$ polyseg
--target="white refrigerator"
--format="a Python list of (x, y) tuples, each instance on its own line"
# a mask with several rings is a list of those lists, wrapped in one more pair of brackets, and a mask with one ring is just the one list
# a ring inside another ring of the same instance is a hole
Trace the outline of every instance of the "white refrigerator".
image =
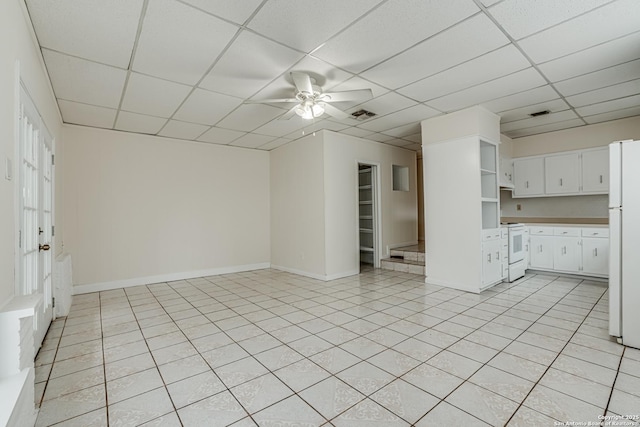
[(622, 344), (640, 349), (640, 141), (627, 140), (611, 143), (609, 160), (610, 164), (609, 219), (610, 232), (609, 281), (609, 323), (610, 335), (617, 337)]

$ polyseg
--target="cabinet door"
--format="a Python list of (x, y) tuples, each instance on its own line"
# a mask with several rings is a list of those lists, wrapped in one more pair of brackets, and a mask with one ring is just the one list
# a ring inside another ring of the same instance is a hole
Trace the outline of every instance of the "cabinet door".
[(513, 191), (514, 196), (527, 196), (540, 195), (544, 194), (544, 158), (530, 158), (521, 160), (515, 159), (513, 163), (514, 193)]
[(488, 285), (500, 281), (502, 277), (501, 240), (499, 238), (494, 240), (486, 241), (482, 244), (483, 252), (482, 250), (483, 262), (483, 279), (482, 281), (483, 285)]
[(529, 258), (529, 264), (531, 268), (536, 269), (536, 268), (543, 269), (554, 269), (553, 242), (553, 236), (538, 236), (530, 235)]
[(586, 274), (602, 275), (607, 276), (609, 264), (608, 260), (609, 248), (609, 240), (605, 238), (583, 238), (582, 243), (582, 258), (583, 272)]
[(554, 246), (553, 257), (554, 269), (559, 271), (574, 272), (579, 272), (581, 267), (581, 245), (580, 247), (581, 238), (577, 237), (554, 237)]
[(580, 188), (580, 159), (577, 153), (560, 155), (545, 157), (545, 190), (546, 194), (555, 194), (578, 193)]
[(607, 147), (603, 149), (590, 151), (586, 151), (582, 153), (582, 191), (585, 193), (608, 193), (609, 187), (609, 152)]

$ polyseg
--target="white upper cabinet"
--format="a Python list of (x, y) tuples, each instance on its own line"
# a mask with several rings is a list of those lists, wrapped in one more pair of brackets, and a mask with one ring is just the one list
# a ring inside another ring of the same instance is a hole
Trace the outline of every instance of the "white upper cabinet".
[(549, 156), (544, 158), (545, 166), (545, 194), (567, 194), (580, 192), (580, 157), (578, 153), (572, 153), (570, 154)]
[(513, 192), (514, 196), (540, 196), (544, 194), (544, 158), (540, 157), (530, 158), (514, 159), (513, 165), (514, 183), (514, 188)]
[(609, 188), (609, 170), (608, 147), (592, 149), (579, 150), (542, 156), (537, 156), (517, 158), (513, 160), (513, 172), (514, 184), (513, 197), (537, 197), (590, 194), (608, 194)]
[(609, 152), (607, 147), (601, 149), (585, 151), (582, 154), (582, 193), (607, 193), (609, 188)]

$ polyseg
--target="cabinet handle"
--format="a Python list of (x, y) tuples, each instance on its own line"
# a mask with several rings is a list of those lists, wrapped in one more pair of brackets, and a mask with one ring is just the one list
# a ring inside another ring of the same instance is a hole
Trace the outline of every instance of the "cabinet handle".
[(603, 175), (599, 175), (599, 183), (602, 184), (603, 182)]
[(526, 181), (525, 185), (526, 183), (526, 188), (529, 188), (529, 181)]
[(564, 231), (566, 232), (562, 232), (562, 234), (567, 234), (569, 232)]
[(539, 245), (539, 251), (541, 254), (543, 250), (543, 246), (541, 245)]
[(560, 186), (564, 185), (563, 184), (563, 180), (564, 179), (560, 178)]
[(595, 248), (594, 251), (594, 256), (598, 257), (596, 256), (598, 256), (597, 253), (597, 248)]
[(490, 264), (491, 260), (491, 253), (489, 253), (488, 256), (488, 261)]
[(496, 259), (499, 260), (500, 260), (500, 253), (498, 252), (496, 252)]

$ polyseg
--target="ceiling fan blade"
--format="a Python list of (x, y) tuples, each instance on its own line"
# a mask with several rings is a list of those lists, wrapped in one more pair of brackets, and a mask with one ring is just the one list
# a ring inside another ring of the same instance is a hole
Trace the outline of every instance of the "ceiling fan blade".
[(329, 104), (325, 104), (324, 107), (325, 113), (337, 119), (342, 120), (348, 118), (349, 116), (348, 114), (337, 108), (332, 106)]
[(295, 105), (285, 113), (277, 118), (279, 119), (277, 120), (287, 120), (291, 119), (295, 114), (295, 111), (298, 106), (299, 105)]
[(243, 103), (252, 104), (273, 103), (297, 103), (301, 102), (298, 99), (294, 98), (281, 98), (279, 99), (271, 99), (251, 100), (247, 100)]
[(290, 73), (296, 87), (299, 92), (304, 92), (311, 95), (314, 93), (310, 77), (304, 73), (294, 71)]
[(323, 93), (323, 100), (330, 102), (355, 101), (364, 101), (372, 98), (373, 96), (371, 89), (360, 89), (362, 90), (357, 90)]

